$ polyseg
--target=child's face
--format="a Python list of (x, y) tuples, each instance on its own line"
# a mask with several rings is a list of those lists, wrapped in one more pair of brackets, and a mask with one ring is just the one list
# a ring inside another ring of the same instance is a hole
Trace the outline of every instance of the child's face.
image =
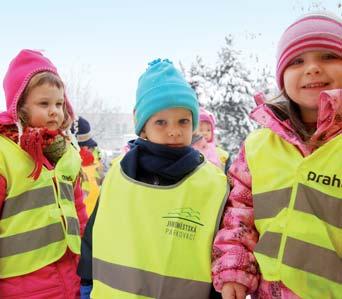
[(200, 134), (204, 137), (207, 142), (210, 142), (212, 139), (212, 133), (211, 124), (209, 122), (205, 121), (201, 121), (199, 131), (200, 129)]
[(166, 145), (170, 147), (182, 147), (191, 145), (192, 135), (192, 131), (193, 127), (192, 122), (192, 112), (184, 108), (172, 108), (158, 112), (151, 117), (146, 123), (140, 135), (143, 138), (155, 143)]
[(64, 104), (64, 90), (55, 86), (46, 83), (42, 85), (35, 87), (30, 91), (26, 98), (24, 105), (28, 118), (28, 125), (32, 127), (45, 127), (51, 130), (55, 130), (60, 128), (63, 122), (64, 118), (63, 106)]
[(303, 121), (308, 122), (314, 122), (317, 120), (318, 104), (319, 95), (321, 91), (325, 90), (342, 88), (342, 57), (327, 51), (310, 51), (302, 54), (293, 59), (287, 67), (284, 73), (284, 85), (286, 93), (293, 101), (299, 105)]

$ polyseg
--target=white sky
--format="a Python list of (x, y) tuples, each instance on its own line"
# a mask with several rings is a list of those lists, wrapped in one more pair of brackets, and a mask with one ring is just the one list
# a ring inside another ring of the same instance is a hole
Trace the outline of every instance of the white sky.
[[(48, 1), (36, 0), (26, 1), (12, 0), (2, 1), (0, 9), (0, 80), (2, 81), (10, 61), (22, 48), (41, 49), (45, 50), (45, 55), (51, 59), (57, 67), (62, 77), (66, 78), (73, 74), (79, 74), (82, 82), (90, 81), (93, 94), (97, 94), (110, 106), (121, 106), (121, 111), (128, 112), (132, 111), (134, 104), (136, 87), (139, 75), (145, 70), (148, 62), (158, 57), (172, 59), (177, 67), (180, 60), (187, 68), (197, 55), (202, 56), (205, 62), (213, 63), (216, 59), (216, 53), (224, 43), (224, 37), (229, 34), (234, 34), (236, 49), (254, 53), (260, 57), (261, 61), (268, 64), (273, 68), (276, 44), (283, 30), (302, 13), (302, 7), (305, 11), (315, 3), (341, 16), (341, 8), (337, 9), (342, 0), (309, 1), (291, 0), (214, 0), (210, 1), (198, 0), (147, 1), (136, 0), (106, 1), (70, 0)], [(4, 92), (0, 89), (0, 111), (5, 109)]]

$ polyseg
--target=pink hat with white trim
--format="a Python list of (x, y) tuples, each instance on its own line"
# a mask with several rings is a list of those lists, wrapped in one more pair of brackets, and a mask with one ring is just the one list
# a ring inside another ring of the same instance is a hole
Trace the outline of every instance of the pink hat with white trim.
[(215, 116), (210, 112), (204, 108), (202, 107), (200, 107), (200, 114), (199, 116), (200, 122), (207, 122), (210, 124), (211, 128), (212, 136), (209, 142), (212, 142), (214, 137), (214, 133), (216, 122)]
[(313, 51), (328, 50), (340, 56), (342, 55), (342, 23), (339, 17), (327, 12), (320, 12), (318, 13), (311, 13), (303, 16), (287, 28), (283, 34), (278, 44), (277, 57), (276, 76), (277, 84), (280, 89), (284, 88), (283, 79), (283, 74), (286, 68), (293, 58), (307, 51)]
[[(6, 100), (7, 111), (0, 113), (0, 124), (6, 124), (4, 125), (15, 124), (18, 122), (17, 108), (18, 102), (27, 85), (32, 77), (38, 73), (47, 71), (55, 74), (59, 76), (56, 68), (49, 59), (44, 56), (38, 51), (25, 49), (20, 51), (18, 55), (11, 61), (4, 79), (3, 84)], [(64, 94), (67, 110), (71, 118), (74, 118), (74, 114), (70, 103)]]

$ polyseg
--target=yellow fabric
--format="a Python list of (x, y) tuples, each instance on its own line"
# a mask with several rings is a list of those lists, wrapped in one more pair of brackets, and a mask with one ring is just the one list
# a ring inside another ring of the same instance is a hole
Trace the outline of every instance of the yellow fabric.
[[(67, 151), (60, 159), (53, 170), (49, 170), (43, 167), (40, 177), (35, 181), (29, 176), (34, 166), (34, 163), (30, 156), (11, 140), (0, 135), (0, 174), (6, 178), (7, 183), (6, 198), (3, 208), (3, 213), (6, 209), (6, 205), (10, 205), (12, 200), (22, 196), (23, 205), (28, 203), (25, 200), (40, 202), (36, 199), (29, 196), (30, 192), (38, 192), (42, 190), (51, 196), (50, 200), (52, 203), (47, 205), (25, 210), (12, 216), (0, 219), (0, 245), (11, 236), (15, 237), (19, 234), (29, 234), (38, 229), (43, 229), (50, 226), (57, 227), (60, 225), (64, 235), (63, 239), (40, 248), (34, 250), (21, 253), (0, 258), (0, 278), (12, 277), (29, 273), (41, 268), (59, 259), (65, 253), (67, 246), (75, 253), (80, 254), (80, 236), (74, 233), (70, 234), (68, 230), (79, 231), (77, 213), (74, 205), (73, 194), (73, 184), (80, 170), (81, 160), (76, 150), (69, 144)], [(69, 228), (70, 220), (78, 225)], [(73, 198), (67, 199), (65, 196)], [(29, 239), (28, 242), (35, 241)]]
[(93, 285), (93, 289), (90, 298), (94, 299), (101, 298), (105, 298), (132, 299), (153, 299), (153, 297), (148, 297), (140, 295), (139, 296), (137, 295), (117, 289), (114, 290), (109, 286), (97, 280), (96, 281), (96, 292)]
[[(154, 186), (134, 181), (126, 177), (121, 171), (120, 160), (116, 159), (106, 177), (102, 188), (98, 211), (93, 230), (93, 257), (114, 264), (148, 271), (165, 276), (177, 277), (196, 281), (211, 282), (211, 247), (219, 215), (227, 190), (226, 177), (219, 169), (210, 163), (206, 163), (176, 185), (168, 186)], [(95, 279), (91, 298), (149, 298), (116, 290), (107, 286)]]
[(220, 147), (216, 147), (216, 151), (223, 168), (224, 170), (227, 161), (229, 158), (229, 153), (224, 150), (221, 148)]
[[(341, 155), (342, 141), (341, 135), (328, 142), (307, 157), (303, 157), (296, 147), (286, 141), (268, 129), (261, 129), (252, 133), (247, 139), (245, 143), (247, 163), (252, 176), (252, 189), (254, 200), (254, 209), (256, 209), (259, 203), (257, 199), (260, 194), (267, 194), (272, 199), (272, 192), (289, 188), (290, 192), (289, 204), (273, 217), (255, 220), (256, 227), (260, 234), (260, 240), (266, 232), (280, 233), (281, 237), (280, 249), (276, 258), (255, 252), (262, 274), (266, 280), (273, 281), (280, 280), (288, 287), (302, 298), (340, 298), (342, 291), (342, 285), (315, 274), (288, 266), (283, 263), (285, 248), (289, 238), (303, 241), (307, 243), (327, 249), (341, 257), (342, 229), (321, 220), (313, 214), (298, 211), (294, 208), (298, 200), (298, 186), (301, 185), (326, 195), (342, 200), (342, 188), (325, 182), (310, 179), (310, 175), (315, 174), (330, 177), (337, 177), (342, 178)], [(305, 256), (305, 251), (297, 254)], [(278, 200), (274, 196), (274, 201)]]
[(86, 208), (87, 215), (90, 216), (94, 209), (98, 198), (100, 193), (100, 183), (101, 179), (100, 174), (103, 170), (103, 167), (100, 161), (96, 157), (93, 164), (88, 166), (82, 166), (82, 189), (85, 195), (84, 201)]

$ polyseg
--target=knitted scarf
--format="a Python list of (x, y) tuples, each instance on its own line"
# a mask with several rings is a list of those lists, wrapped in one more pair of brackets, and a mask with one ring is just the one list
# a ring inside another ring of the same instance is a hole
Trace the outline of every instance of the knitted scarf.
[(200, 153), (189, 146), (178, 148), (171, 148), (167, 146), (150, 142), (149, 141), (139, 138), (129, 143), (130, 150), (124, 157), (121, 162), (121, 166), (124, 172), (131, 178), (139, 180), (150, 175), (156, 175), (165, 181), (169, 184), (178, 182), (185, 176), (196, 168), (196, 167), (203, 162), (203, 158)]
[[(46, 158), (49, 162), (55, 164), (59, 159), (66, 151), (66, 144), (67, 136), (60, 130), (50, 130), (46, 128), (36, 128), (26, 127), (20, 137), (20, 147), (24, 150), (31, 156), (35, 163), (34, 169), (29, 176), (36, 180), (37, 180), (41, 172), (41, 171)], [(18, 143), (19, 134), (16, 125), (0, 125), (0, 134), (12, 140), (13, 142)]]

